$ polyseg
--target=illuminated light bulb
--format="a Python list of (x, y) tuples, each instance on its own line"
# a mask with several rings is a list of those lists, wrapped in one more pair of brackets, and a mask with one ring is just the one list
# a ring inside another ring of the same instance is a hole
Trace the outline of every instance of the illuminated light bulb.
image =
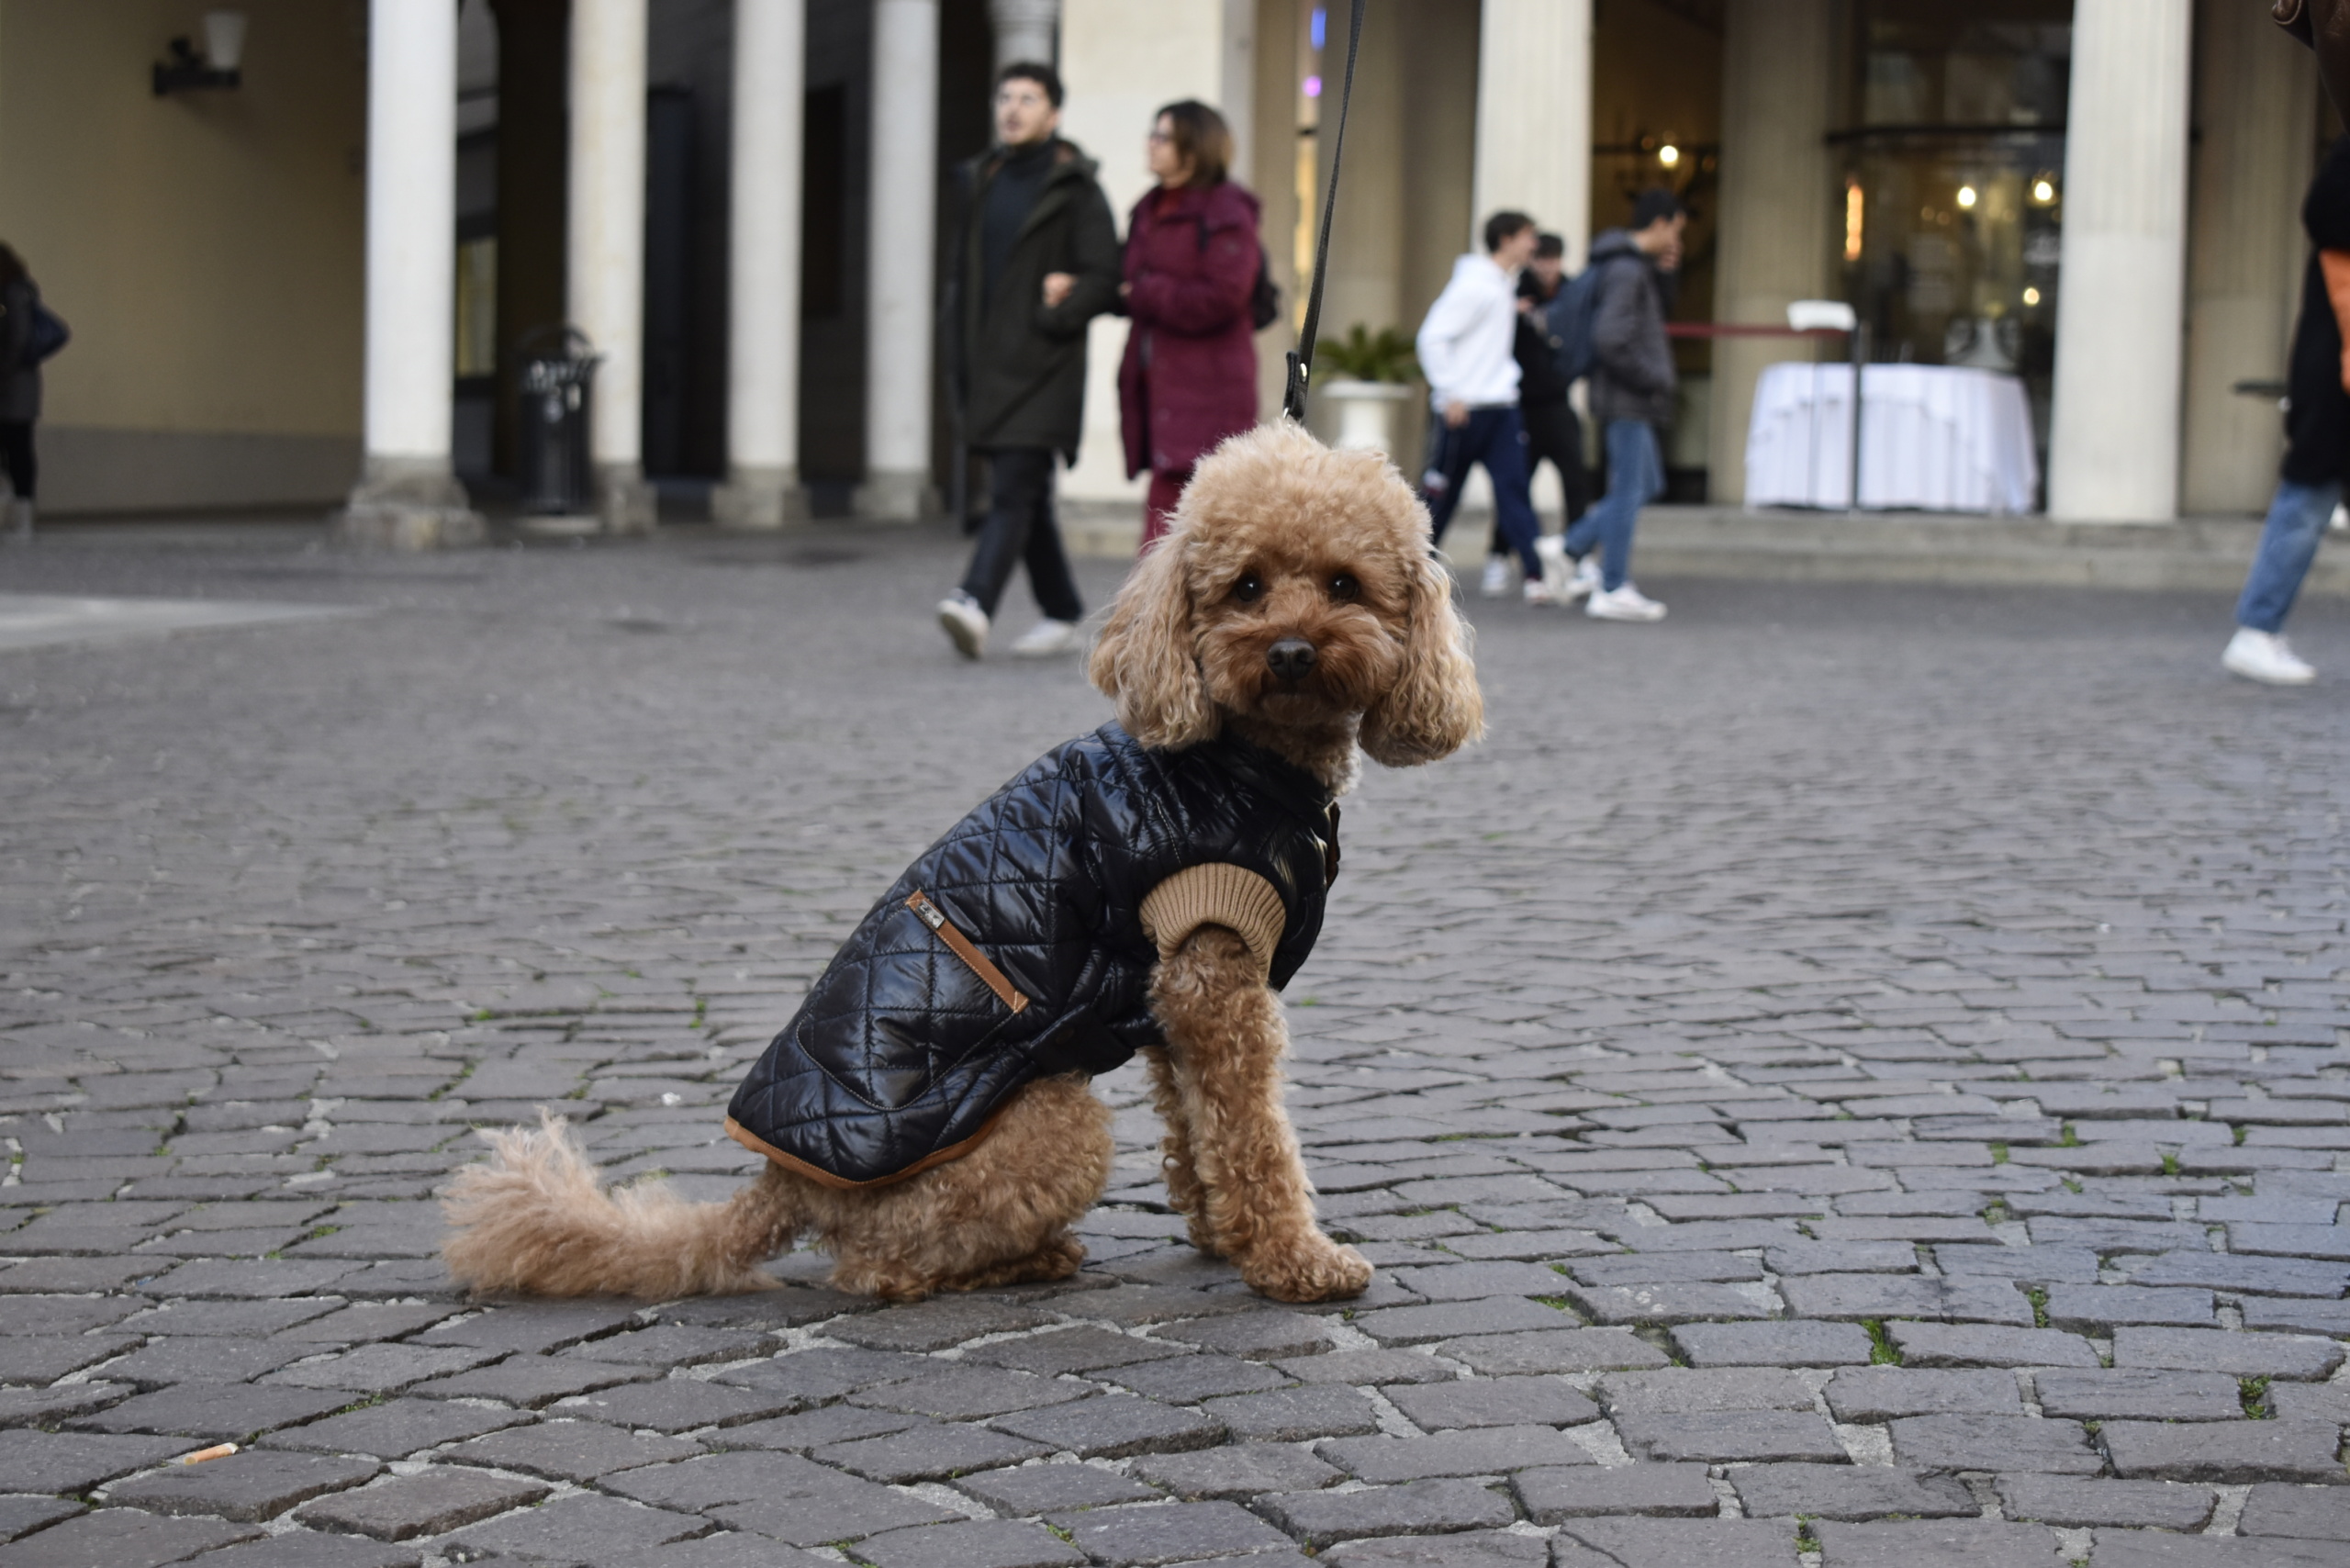
[(1659, 149), (1657, 156), (1661, 164), (1668, 168), (1676, 166), (1681, 157), (1681, 151), (1674, 144), (1667, 143)]
[(1957, 204), (1963, 208), (1972, 209), (1976, 204), (1978, 197), (1975, 188), (1970, 185), (1961, 186), (1956, 194)]
[(2042, 296), (2037, 287), (2028, 286), (2022, 292), (2022, 302), (2028, 307), (2036, 307), (2041, 303)]
[(2054, 188), (2051, 181), (2043, 178), (2036, 181), (2033, 185), (2031, 193), (2034, 200), (2044, 204), (2053, 201), (2054, 197)]

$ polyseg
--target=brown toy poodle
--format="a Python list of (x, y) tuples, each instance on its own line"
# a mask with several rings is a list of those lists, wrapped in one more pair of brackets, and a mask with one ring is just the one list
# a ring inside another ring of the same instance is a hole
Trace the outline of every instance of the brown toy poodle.
[(727, 1130), (769, 1160), (757, 1180), (724, 1203), (684, 1204), (656, 1182), (606, 1191), (559, 1119), (489, 1136), (495, 1158), (459, 1173), (445, 1202), (451, 1271), (476, 1289), (666, 1297), (759, 1288), (773, 1282), (757, 1265), (806, 1237), (834, 1254), (837, 1287), (894, 1299), (1069, 1275), (1083, 1257), (1070, 1228), (1101, 1197), (1113, 1162), (1108, 1114), (1088, 1080), (1143, 1050), (1165, 1126), (1164, 1181), (1199, 1249), (1232, 1260), (1253, 1289), (1288, 1302), (1356, 1295), (1372, 1275), (1361, 1255), (1324, 1237), (1282, 1097), (1285, 1024), (1277, 991), (1311, 949), (1337, 860), (1335, 799), (1356, 780), (1360, 753), (1396, 767), (1441, 759), (1480, 734), (1483, 705), (1448, 574), (1429, 551), (1427, 514), (1396, 471), (1376, 454), (1332, 451), (1286, 422), (1235, 437), (1200, 465), (1167, 535), (1125, 584), (1091, 657), (1091, 679), (1116, 701), (1117, 722), (1047, 754), (928, 850), (869, 914), (734, 1096)]

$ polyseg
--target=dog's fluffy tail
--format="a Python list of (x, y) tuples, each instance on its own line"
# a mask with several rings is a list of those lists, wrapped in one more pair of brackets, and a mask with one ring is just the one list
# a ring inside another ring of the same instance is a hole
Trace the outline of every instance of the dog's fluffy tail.
[(491, 1161), (459, 1171), (442, 1203), (451, 1231), (442, 1252), (453, 1278), (477, 1291), (565, 1296), (618, 1294), (654, 1299), (758, 1290), (776, 1282), (755, 1266), (788, 1247), (799, 1225), (788, 1183), (773, 1170), (724, 1203), (687, 1203), (658, 1181), (610, 1190), (601, 1186), (565, 1119), (543, 1111), (541, 1126), (483, 1133), (494, 1150)]

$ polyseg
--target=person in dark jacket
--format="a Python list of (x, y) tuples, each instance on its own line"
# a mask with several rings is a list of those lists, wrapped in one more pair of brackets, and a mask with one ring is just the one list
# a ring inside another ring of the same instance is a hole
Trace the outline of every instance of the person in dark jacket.
[(1058, 134), (1064, 89), (1050, 65), (1015, 62), (999, 73), (994, 108), (1000, 146), (962, 167), (965, 222), (950, 263), (944, 333), (962, 444), (988, 455), (990, 506), (962, 586), (938, 605), (938, 619), (959, 653), (979, 658), (1013, 566), (1024, 561), (1044, 620), (1013, 645), (1018, 655), (1046, 655), (1074, 647), (1083, 610), (1053, 513), (1054, 458), (1074, 462), (1081, 432), (1088, 321), (1114, 306), (1121, 267), (1114, 222), (1090, 159)]
[(40, 297), (26, 265), (13, 248), (0, 242), (0, 474), (5, 474), (11, 494), (9, 525), (17, 534), (28, 534), (32, 531), (38, 474), (32, 430), (42, 410), (42, 375), (30, 340)]
[[(1580, 419), (1569, 399), (1570, 386), (1561, 360), (1562, 344), (1547, 310), (1557, 297), (1564, 283), (1564, 241), (1559, 234), (1539, 233), (1533, 258), (1517, 279), (1518, 315), (1513, 353), (1520, 369), (1519, 407), (1527, 439), (1526, 464), (1529, 486), (1544, 459), (1550, 461), (1561, 478), (1566, 525), (1572, 527), (1591, 507)], [(1501, 598), (1508, 589), (1512, 551), (1497, 518), (1482, 587), (1484, 598)], [(1538, 551), (1548, 555), (1558, 549), (1558, 540), (1547, 535), (1537, 541)]]
[[(1640, 594), (1628, 576), (1639, 509), (1663, 492), (1663, 467), (1656, 429), (1673, 420), (1677, 376), (1666, 328), (1666, 274), (1677, 268), (1686, 214), (1673, 192), (1654, 187), (1638, 196), (1631, 228), (1605, 231), (1593, 243), (1590, 266), (1602, 268), (1593, 323), (1592, 413), (1602, 429), (1607, 468), (1607, 493), (1565, 536), (1564, 550), (1576, 566), (1566, 597), (1587, 597), (1586, 611), (1592, 618), (1632, 622), (1661, 621), (1666, 607)], [(1599, 551), (1599, 569), (1593, 569), (1590, 556)]]
[(2303, 223), (2312, 243), (2288, 367), (2286, 455), (2260, 541), (2236, 610), (2237, 629), (2223, 654), (2222, 666), (2240, 677), (2269, 684), (2301, 685), (2313, 680), (2316, 670), (2291, 651), (2282, 629), (2350, 476), (2350, 136), (2333, 143), (2303, 203)]
[(1159, 110), (1147, 146), (1148, 167), (1159, 185), (1138, 200), (1130, 216), (1121, 292), (1132, 325), (1118, 378), (1127, 476), (1150, 473), (1141, 547), (1147, 551), (1163, 533), (1196, 463), (1224, 440), (1258, 422), (1257, 363), (1251, 305), (1261, 254), (1257, 198), (1226, 177), (1233, 141), (1223, 117), (1206, 105), (1186, 99)]

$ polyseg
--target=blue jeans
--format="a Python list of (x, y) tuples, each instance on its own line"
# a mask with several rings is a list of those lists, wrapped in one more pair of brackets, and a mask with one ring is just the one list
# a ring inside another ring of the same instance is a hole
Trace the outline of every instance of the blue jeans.
[(2274, 634), (2280, 631), (2290, 610), (2333, 513), (2343, 498), (2343, 485), (2338, 481), (2311, 486), (2284, 478), (2279, 481), (2235, 614), (2239, 626)]
[(1609, 420), (1605, 431), (1608, 487), (1606, 495), (1567, 533), (1563, 543), (1568, 554), (1580, 562), (1596, 545), (1602, 552), (1602, 588), (1609, 592), (1620, 588), (1628, 577), (1635, 522), (1640, 507), (1664, 492), (1662, 458), (1653, 427), (1642, 420)]
[(1497, 525), (1520, 559), (1529, 581), (1541, 577), (1541, 561), (1534, 547), (1539, 526), (1531, 501), (1526, 436), (1519, 409), (1514, 405), (1472, 409), (1466, 424), (1457, 429), (1438, 422), (1435, 446), (1427, 462), (1423, 487), (1431, 514), (1433, 540), (1440, 542), (1456, 509), (1471, 465), (1482, 463), (1494, 487)]

